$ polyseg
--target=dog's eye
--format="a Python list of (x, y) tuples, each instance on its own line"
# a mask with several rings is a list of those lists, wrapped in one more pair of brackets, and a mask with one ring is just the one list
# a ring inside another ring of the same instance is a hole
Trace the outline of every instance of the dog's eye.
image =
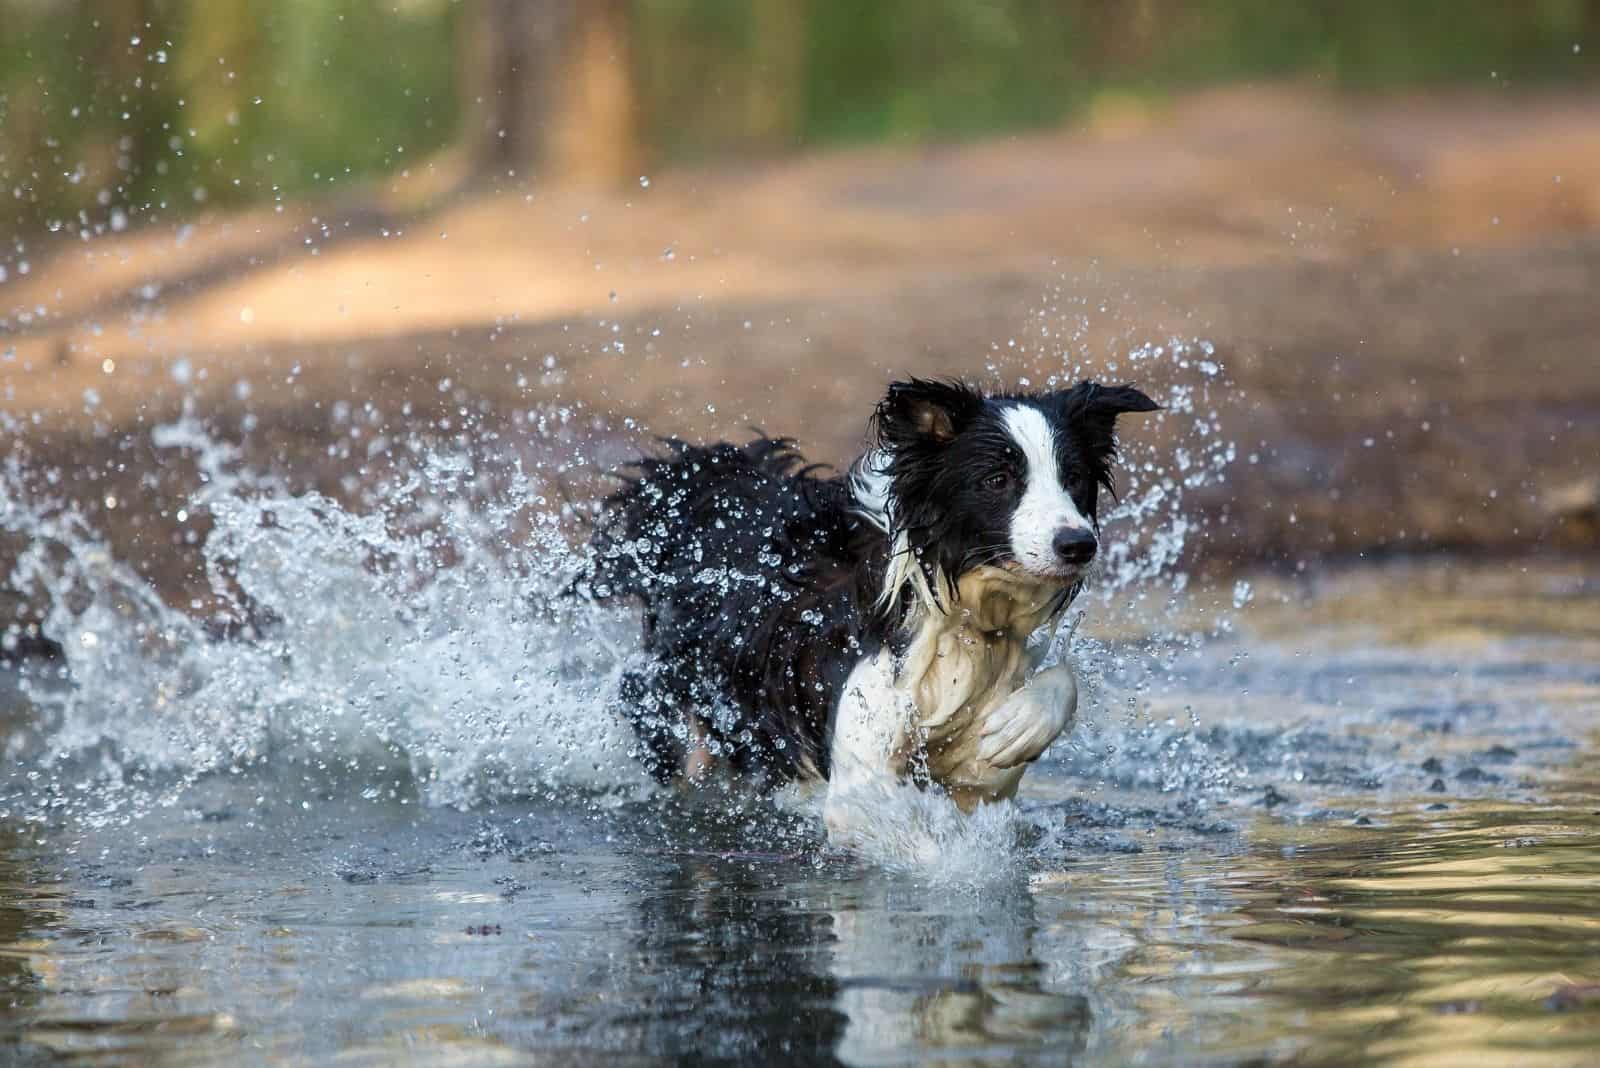
[(1003, 471), (998, 471), (988, 475), (981, 481), (985, 489), (998, 492), (1007, 489), (1011, 484), (1011, 476), (1009, 472)]

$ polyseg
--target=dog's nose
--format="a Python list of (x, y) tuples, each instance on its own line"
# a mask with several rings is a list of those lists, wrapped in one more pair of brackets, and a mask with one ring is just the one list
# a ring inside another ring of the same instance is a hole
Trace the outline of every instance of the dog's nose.
[(1057, 532), (1053, 539), (1053, 549), (1058, 558), (1064, 563), (1076, 565), (1086, 564), (1093, 559), (1097, 550), (1097, 540), (1092, 531), (1079, 527), (1064, 527)]

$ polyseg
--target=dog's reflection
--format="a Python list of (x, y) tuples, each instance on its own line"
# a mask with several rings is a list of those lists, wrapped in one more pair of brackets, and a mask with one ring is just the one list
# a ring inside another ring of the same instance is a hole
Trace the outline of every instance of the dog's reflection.
[(1084, 1048), (1091, 1018), (1085, 997), (1049, 991), (1040, 985), (1043, 968), (1035, 956), (1036, 923), (1032, 897), (1024, 883), (988, 889), (981, 894), (908, 889), (885, 882), (864, 887), (854, 906), (833, 911), (834, 948), (831, 967), (838, 986), (838, 1006), (848, 1020), (835, 1052), (842, 1062), (863, 1065), (936, 1059), (945, 1064), (991, 1059), (1004, 1052), (1046, 1054), (1055, 1063), (1067, 1062)]
[(681, 1063), (828, 1064), (846, 1022), (834, 1006), (839, 992), (826, 964), (829, 941), (828, 913), (807, 906), (805, 892), (795, 887), (796, 865), (763, 856), (682, 857), (638, 903), (637, 937), (631, 953), (624, 955), (638, 989), (647, 992), (625, 1024), (635, 1032), (624, 1045)]
[(630, 967), (638, 970), (651, 994), (630, 1021), (640, 1028), (633, 1045), (669, 1055), (742, 1061), (869, 1064), (938, 1062), (958, 1064), (1022, 1057), (1067, 1064), (1085, 1048), (1092, 1016), (1085, 997), (1047, 988), (1062, 975), (1056, 956), (1073, 952), (1036, 919), (1034, 898), (1024, 878), (979, 890), (934, 888), (884, 871), (813, 866), (810, 861), (771, 854), (709, 853), (671, 858), (653, 892), (642, 896)]

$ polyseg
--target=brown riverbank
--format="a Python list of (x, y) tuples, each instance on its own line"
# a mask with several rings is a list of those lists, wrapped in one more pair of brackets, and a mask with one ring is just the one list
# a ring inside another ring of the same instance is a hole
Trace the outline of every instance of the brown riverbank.
[[(251, 459), (337, 493), (361, 463), (346, 450), (345, 405), (375, 404), (393, 424), (423, 426), (470, 409), (486, 431), (516, 433), (510, 417), (535, 405), (559, 404), (612, 428), (594, 459), (615, 459), (626, 419), (657, 432), (726, 436), (752, 424), (797, 436), (819, 460), (848, 460), (882, 382), (904, 372), (1042, 378), (1069, 360), (1116, 379), (1132, 346), (1173, 337), (1210, 341), (1225, 372), (1217, 416), (1240, 452), (1226, 482), (1194, 498), (1209, 527), (1193, 551), (1217, 566), (1282, 567), (1327, 556), (1446, 550), (1501, 553), (1592, 550), (1600, 521), (1600, 110), (1591, 97), (1428, 99), (1349, 104), (1289, 92), (1210, 94), (1115, 126), (913, 153), (871, 151), (735, 170), (665, 173), (626, 193), (503, 191), (422, 210), (405, 204), (403, 181), (360, 204), (308, 206), (118, 235), (46, 253), (0, 286), (0, 388), (36, 465), (58, 464), (124, 555), (183, 597), (196, 581), (188, 546), (158, 503), (190, 477), (181, 464), (160, 463), (140, 434), (177, 411), (185, 394), (227, 434), (249, 417)], [(104, 509), (116, 497), (158, 506)]]

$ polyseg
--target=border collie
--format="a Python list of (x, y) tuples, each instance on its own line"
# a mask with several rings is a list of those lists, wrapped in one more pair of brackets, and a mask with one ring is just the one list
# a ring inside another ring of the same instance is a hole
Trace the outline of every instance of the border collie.
[(590, 584), (593, 596), (642, 604), (645, 665), (626, 674), (619, 699), (640, 740), (638, 754), (658, 781), (701, 781), (719, 770), (767, 790), (787, 782), (829, 782), (829, 799), (858, 786), (899, 780), (940, 787), (963, 809), (1014, 795), (1023, 772), (1074, 721), (1078, 688), (1069, 662), (1037, 671), (1055, 624), (1081, 586), (1098, 549), (1097, 496), (1112, 487), (1116, 416), (1160, 407), (1136, 388), (1085, 383), (1055, 393), (986, 394), (964, 383), (914, 380), (893, 383), (872, 418), (871, 446), (840, 479), (806, 464), (790, 439), (759, 436), (746, 445), (665, 442), (665, 454), (639, 460), (604, 506), (595, 530)]

